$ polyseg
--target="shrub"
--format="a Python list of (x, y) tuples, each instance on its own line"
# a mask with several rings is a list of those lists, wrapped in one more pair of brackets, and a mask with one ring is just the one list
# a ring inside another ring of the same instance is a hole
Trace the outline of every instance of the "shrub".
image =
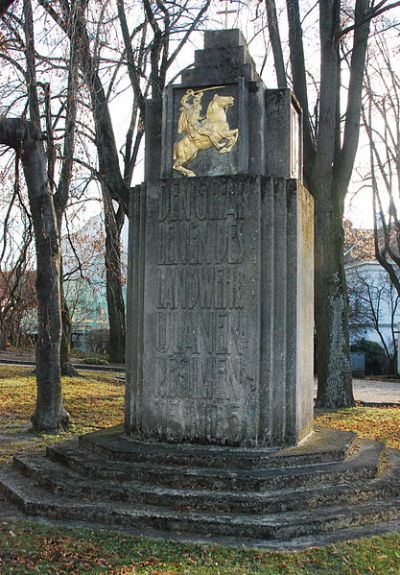
[(84, 359), (84, 363), (90, 365), (108, 365), (108, 360), (103, 356), (94, 354), (89, 356)]

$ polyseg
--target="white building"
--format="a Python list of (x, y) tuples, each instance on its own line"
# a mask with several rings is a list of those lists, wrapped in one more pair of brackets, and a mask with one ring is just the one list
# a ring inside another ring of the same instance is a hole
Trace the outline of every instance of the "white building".
[[(373, 235), (373, 230), (353, 229), (350, 222), (345, 222), (345, 267), (349, 298), (349, 313), (350, 343), (353, 344), (359, 340), (364, 339), (378, 344), (384, 349), (387, 356), (392, 356), (396, 353), (400, 318), (400, 301), (396, 291), (391, 282), (387, 273), (375, 258)], [(400, 367), (400, 362), (397, 362), (398, 370)]]

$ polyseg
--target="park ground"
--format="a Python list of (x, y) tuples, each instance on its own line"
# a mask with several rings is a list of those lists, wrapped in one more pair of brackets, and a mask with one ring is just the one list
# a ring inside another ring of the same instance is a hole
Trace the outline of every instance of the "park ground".
[[(146, 539), (110, 530), (72, 529), (58, 525), (45, 525), (27, 521), (0, 496), (0, 575), (60, 574), (161, 575), (333, 575), (400, 575), (400, 533), (368, 538), (296, 552), (275, 552), (194, 545)], [(35, 395), (35, 379), (31, 368), (1, 365), (0, 370), (0, 465), (9, 462), (14, 454), (41, 450), (50, 443), (75, 437), (80, 434), (119, 424), (123, 417), (123, 383), (117, 373), (83, 372), (79, 376), (64, 379), (65, 406), (71, 415), (72, 422), (70, 431), (59, 436), (36, 435), (29, 432), (29, 417), (33, 411)], [(386, 407), (358, 406), (354, 408), (335, 411), (318, 411), (314, 425), (356, 431), (360, 436), (385, 442), (389, 447), (400, 448), (400, 401), (395, 405), (382, 397), (393, 398), (393, 393), (385, 394), (389, 388), (386, 383), (356, 382), (356, 388), (371, 395), (362, 395), (368, 403), (375, 403), (374, 397), (385, 401)], [(394, 393), (400, 388), (400, 382), (393, 382), (389, 385)]]

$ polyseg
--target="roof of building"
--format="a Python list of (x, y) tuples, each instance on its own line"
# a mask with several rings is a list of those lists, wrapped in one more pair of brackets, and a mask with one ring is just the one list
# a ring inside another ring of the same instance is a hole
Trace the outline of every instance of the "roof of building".
[(355, 228), (351, 222), (346, 219), (343, 224), (344, 228), (344, 260), (346, 265), (358, 261), (376, 261), (375, 255), (374, 234), (374, 229)]

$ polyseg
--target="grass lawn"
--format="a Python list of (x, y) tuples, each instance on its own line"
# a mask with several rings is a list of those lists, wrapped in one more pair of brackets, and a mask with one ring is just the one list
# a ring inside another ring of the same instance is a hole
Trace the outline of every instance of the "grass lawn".
[[(400, 403), (399, 406), (391, 408), (375, 407), (359, 407), (330, 411), (326, 411), (318, 410), (315, 420), (315, 425), (326, 428), (334, 428), (346, 431), (355, 431), (362, 437), (383, 442), (390, 448), (400, 449)], [(399, 575), (400, 575), (400, 565), (399, 567)]]
[[(28, 522), (14, 523), (0, 523), (0, 575), (58, 574), (163, 575), (179, 574), (184, 575), (314, 575), (400, 575), (400, 534), (369, 538), (296, 553), (258, 551), (155, 542), (110, 531), (72, 530), (35, 525)], [(121, 422), (123, 417), (123, 387), (114, 373), (84, 372), (81, 377), (64, 378), (65, 407), (70, 412), (72, 423), (70, 431), (57, 437), (27, 433), (29, 417), (33, 412), (35, 395), (35, 378), (29, 368), (0, 366), (0, 463), (9, 460), (13, 454), (41, 449), (46, 445), (103, 427), (113, 426)], [(388, 446), (400, 448), (400, 408), (369, 408), (358, 407), (339, 411), (318, 412), (315, 425), (357, 431), (361, 436), (384, 441)]]
[(257, 551), (207, 546), (200, 546), (152, 541), (109, 531), (71, 530), (25, 524), (21, 526), (13, 525), (0, 525), (0, 573), (5, 575), (14, 574), (60, 574), (171, 575), (175, 574), (188, 575), (312, 575), (398, 575), (400, 566), (400, 538), (395, 535), (367, 539), (294, 553)]
[(100, 428), (113, 426), (123, 421), (124, 387), (116, 373), (87, 371), (81, 373), (79, 377), (63, 377), (64, 404), (71, 417), (70, 430), (57, 436), (38, 434), (26, 433), (30, 425), (30, 417), (34, 411), (36, 388), (35, 377), (31, 368), (0, 365), (0, 434), (8, 434), (8, 441), (0, 441), (0, 463), (11, 459), (13, 455), (21, 452), (41, 449), (47, 445), (59, 441), (63, 441)]

